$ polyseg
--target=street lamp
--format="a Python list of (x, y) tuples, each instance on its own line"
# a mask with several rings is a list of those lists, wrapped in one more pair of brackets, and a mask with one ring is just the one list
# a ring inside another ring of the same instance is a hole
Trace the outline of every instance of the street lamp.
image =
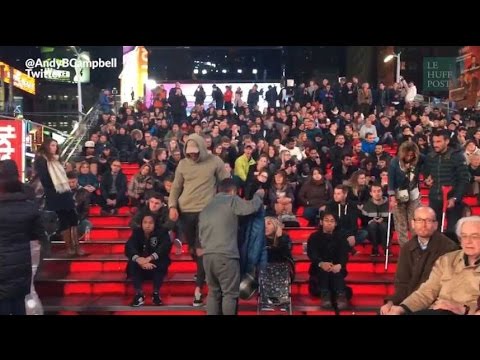
[(75, 65), (75, 70), (77, 79), (78, 105), (78, 118), (79, 123), (81, 123), (83, 114), (82, 97), (81, 82), (81, 77), (82, 61), (88, 61), (90, 60), (87, 53), (83, 52), (82, 54), (81, 50), (74, 46), (70, 46), (70, 47), (74, 52), (77, 57)]
[(386, 63), (392, 60), (396, 57), (397, 58), (396, 71), (396, 82), (399, 83), (400, 81), (400, 72), (401, 62), (400, 58), (401, 52), (397, 53), (399, 54), (391, 54), (387, 55), (384, 59), (384, 63)]

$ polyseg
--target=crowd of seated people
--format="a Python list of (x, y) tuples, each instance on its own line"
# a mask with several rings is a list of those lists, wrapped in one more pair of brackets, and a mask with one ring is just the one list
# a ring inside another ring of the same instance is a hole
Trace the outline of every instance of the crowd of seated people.
[[(125, 105), (118, 114), (107, 112), (102, 114), (96, 126), (91, 130), (81, 155), (74, 159), (69, 170), (77, 170), (78, 186), (85, 190), (90, 203), (101, 206), (103, 215), (116, 214), (120, 207), (130, 204), (140, 215), (132, 220), (132, 226), (141, 227), (141, 219), (147, 213), (162, 213), (160, 228), (181, 232), (180, 224), (167, 224), (164, 212), (178, 163), (184, 157), (187, 135), (194, 133), (204, 137), (208, 151), (221, 159), (239, 188), (239, 195), (248, 199), (260, 188), (266, 189), (264, 204), (267, 215), (282, 219), (285, 215), (295, 217), (299, 207), (303, 207), (303, 215), (308, 221), (308, 226), (318, 226), (324, 211), (335, 216), (327, 219), (339, 227), (338, 235), (344, 240), (351, 253), (355, 253), (354, 245), (368, 241), (373, 244), (372, 256), (379, 256), (381, 248), (386, 253), (387, 224), (391, 205), (388, 185), (390, 164), (398, 145), (406, 142), (416, 144), (421, 157), (426, 157), (432, 150), (432, 136), (441, 130), (448, 132), (450, 139), (448, 146), (464, 154), (471, 177), (468, 193), (478, 195), (480, 179), (480, 133), (475, 122), (467, 121), (458, 113), (449, 124), (443, 110), (404, 100), (407, 92), (396, 84), (389, 88), (382, 84), (372, 91), (368, 83), (360, 84), (359, 79), (354, 77), (337, 84), (310, 82), (309, 86), (301, 84), (292, 96), (279, 98), (275, 106), (259, 111), (256, 89), (250, 89), (247, 102), (240, 101), (242, 94), (236, 94), (235, 107), (227, 106), (228, 101), (219, 98), (210, 105), (198, 100), (188, 115), (181, 103), (181, 84), (177, 83), (175, 90), (171, 97), (165, 97), (148, 111)], [(327, 267), (344, 274), (345, 260), (343, 253), (338, 261), (323, 261), (322, 271), (329, 271)], [(121, 169), (122, 162), (137, 163), (140, 167), (137, 174), (128, 181)], [(344, 287), (339, 283), (340, 306), (345, 308)], [(321, 285), (317, 293), (327, 299), (326, 290)]]

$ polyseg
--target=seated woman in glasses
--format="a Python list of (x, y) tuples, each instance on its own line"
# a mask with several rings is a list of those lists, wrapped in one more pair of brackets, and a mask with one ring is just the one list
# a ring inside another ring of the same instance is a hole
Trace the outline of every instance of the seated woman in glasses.
[(398, 315), (412, 313), (416, 314), (461, 315), (473, 314), (477, 312), (477, 302), (480, 295), (480, 216), (461, 217), (456, 226), (456, 232), (460, 240), (462, 249), (448, 253), (440, 257), (436, 262), (427, 281), (420, 286), (417, 290), (401, 302), (399, 306), (392, 306), (387, 314), (392, 315)]

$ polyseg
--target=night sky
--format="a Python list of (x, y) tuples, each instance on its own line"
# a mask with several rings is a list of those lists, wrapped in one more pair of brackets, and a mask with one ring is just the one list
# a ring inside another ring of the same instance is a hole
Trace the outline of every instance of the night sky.
[[(122, 68), (122, 46), (76, 46), (82, 50), (90, 52), (91, 59), (96, 59), (101, 58), (106, 60), (116, 56), (117, 60), (117, 68), (110, 68), (96, 69), (91, 71), (91, 83), (100, 88), (104, 88), (119, 87), (119, 81), (118, 77)], [(35, 59), (41, 57), (40, 46), (33, 46), (29, 47), (25, 46), (0, 46), (0, 61), (3, 61), (21, 71), (25, 71), (25, 60), (31, 58)], [(56, 48), (67, 51), (68, 46), (57, 46)]]
[[(225, 68), (229, 69), (228, 74), (212, 73), (207, 76), (199, 76), (197, 81), (234, 80), (252, 80), (252, 68), (258, 68), (258, 80), (265, 76), (269, 79), (281, 79), (281, 72), (282, 52), (279, 47), (214, 47), (190, 47), (186, 49), (179, 47), (145, 46), (149, 51), (149, 76), (157, 81), (176, 80), (191, 80), (195, 60), (216, 62), (218, 69)], [(287, 69), (287, 77), (301, 78), (310, 76), (313, 68), (320, 66), (328, 68), (339, 67), (340, 72), (344, 71), (344, 54), (339, 47), (287, 47), (285, 49), (285, 58)], [(117, 58), (117, 68), (107, 68), (91, 70), (91, 83), (99, 89), (115, 87), (119, 88), (120, 82), (118, 78), (122, 69), (122, 46), (80, 46), (76, 47), (90, 53), (91, 59), (106, 59)], [(41, 57), (40, 46), (0, 46), (0, 59), (20, 70), (25, 72), (25, 60), (31, 58), (35, 59)], [(73, 54), (68, 46), (55, 46), (56, 50), (68, 54)], [(236, 74), (236, 68), (244, 68), (243, 76)]]

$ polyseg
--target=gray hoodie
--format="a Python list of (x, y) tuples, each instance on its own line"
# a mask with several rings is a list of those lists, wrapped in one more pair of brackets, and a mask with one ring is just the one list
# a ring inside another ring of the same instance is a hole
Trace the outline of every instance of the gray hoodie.
[(180, 212), (200, 212), (212, 199), (216, 192), (216, 185), (222, 180), (229, 177), (222, 160), (218, 157), (207, 152), (206, 144), (204, 138), (196, 134), (190, 134), (185, 145), (185, 154), (187, 145), (191, 141), (196, 143), (200, 151), (198, 161), (194, 161), (188, 156), (180, 161), (175, 172), (175, 176), (168, 202), (168, 206), (177, 208)]

